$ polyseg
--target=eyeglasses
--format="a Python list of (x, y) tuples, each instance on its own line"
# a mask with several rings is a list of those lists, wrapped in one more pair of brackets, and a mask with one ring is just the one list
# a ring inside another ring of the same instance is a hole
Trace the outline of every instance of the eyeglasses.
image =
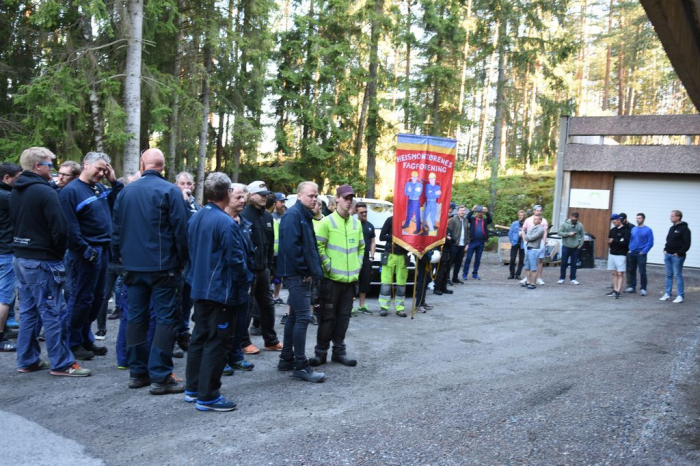
[(50, 168), (54, 167), (52, 162), (42, 162), (37, 164), (43, 166), (48, 166)]
[(72, 177), (75, 175), (71, 174), (73, 173), (69, 174), (59, 172), (58, 175), (58, 177)]

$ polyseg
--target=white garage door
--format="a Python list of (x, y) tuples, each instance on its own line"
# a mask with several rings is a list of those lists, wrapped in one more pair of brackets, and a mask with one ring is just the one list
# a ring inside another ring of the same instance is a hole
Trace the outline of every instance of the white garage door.
[(683, 221), (687, 222), (692, 234), (691, 248), (687, 255), (684, 267), (700, 267), (700, 181), (676, 180), (669, 178), (648, 179), (630, 178), (620, 177), (615, 180), (613, 199), (613, 213), (625, 212), (630, 223), (635, 224), (635, 217), (638, 212), (643, 212), (646, 216), (646, 225), (652, 229), (654, 234), (654, 246), (648, 256), (648, 263), (663, 264), (663, 250), (668, 232), (671, 225), (669, 218), (671, 210), (680, 210), (683, 214)]

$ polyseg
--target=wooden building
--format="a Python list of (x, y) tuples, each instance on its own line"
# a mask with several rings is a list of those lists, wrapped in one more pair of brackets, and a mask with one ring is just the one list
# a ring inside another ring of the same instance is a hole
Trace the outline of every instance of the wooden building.
[[(700, 267), (700, 145), (692, 143), (700, 133), (700, 115), (671, 115), (664, 116), (568, 117), (562, 118), (561, 124), (553, 216), (552, 223), (554, 230), (574, 211), (578, 211), (586, 230), (596, 238), (595, 258), (604, 258), (608, 256), (607, 235), (611, 226), (609, 218), (612, 213), (626, 213), (630, 222), (634, 223), (636, 214), (643, 211), (655, 236), (655, 245), (648, 257), (649, 263), (663, 264), (663, 248), (670, 225), (670, 210), (681, 210), (695, 237), (685, 265), (689, 267)], [(667, 145), (638, 145), (627, 143), (636, 139), (627, 136), (669, 136)]]

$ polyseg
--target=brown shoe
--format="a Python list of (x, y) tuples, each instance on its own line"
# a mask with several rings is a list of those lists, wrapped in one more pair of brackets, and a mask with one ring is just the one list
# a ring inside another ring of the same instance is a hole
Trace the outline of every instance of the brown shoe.
[(278, 342), (277, 344), (269, 346), (267, 344), (264, 348), (265, 350), (270, 351), (282, 351), (283, 346), (281, 342)]
[(243, 348), (243, 353), (246, 354), (256, 354), (260, 353), (260, 351), (255, 345), (251, 344)]

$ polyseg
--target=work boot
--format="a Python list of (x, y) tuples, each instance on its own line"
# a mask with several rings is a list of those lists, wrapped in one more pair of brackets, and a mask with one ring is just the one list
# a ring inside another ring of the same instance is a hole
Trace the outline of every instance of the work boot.
[(292, 377), (296, 379), (313, 383), (322, 383), (325, 379), (325, 373), (319, 372), (314, 371), (308, 364), (305, 367), (293, 370)]
[(280, 357), (278, 364), (278, 370), (281, 371), (289, 371), (294, 369), (293, 359), (286, 360), (281, 358)]
[(309, 358), (309, 362), (310, 366), (316, 367), (326, 363), (327, 361), (327, 357), (326, 353), (321, 355), (317, 354), (315, 357)]
[(75, 347), (71, 348), (71, 351), (76, 360), (90, 360), (94, 358), (95, 354), (91, 351), (86, 350), (83, 346), (80, 345)]
[(435, 290), (432, 292), (436, 295), (443, 295), (443, 291), (439, 290)]
[(103, 356), (107, 354), (109, 349), (103, 346), (99, 346), (94, 344), (90, 346), (84, 346), (84, 348), (88, 351), (93, 353), (98, 356)]
[(357, 360), (349, 358), (346, 354), (341, 355), (337, 355), (333, 354), (332, 359), (333, 362), (337, 362), (346, 366), (353, 367), (357, 365)]
[(445, 294), (452, 294), (454, 293), (453, 290), (450, 290), (446, 288), (442, 290), (440, 290), (440, 291)]
[(163, 382), (152, 382), (148, 392), (153, 395), (159, 395), (172, 394), (183, 393), (185, 390), (184, 384), (180, 383), (171, 373)]

